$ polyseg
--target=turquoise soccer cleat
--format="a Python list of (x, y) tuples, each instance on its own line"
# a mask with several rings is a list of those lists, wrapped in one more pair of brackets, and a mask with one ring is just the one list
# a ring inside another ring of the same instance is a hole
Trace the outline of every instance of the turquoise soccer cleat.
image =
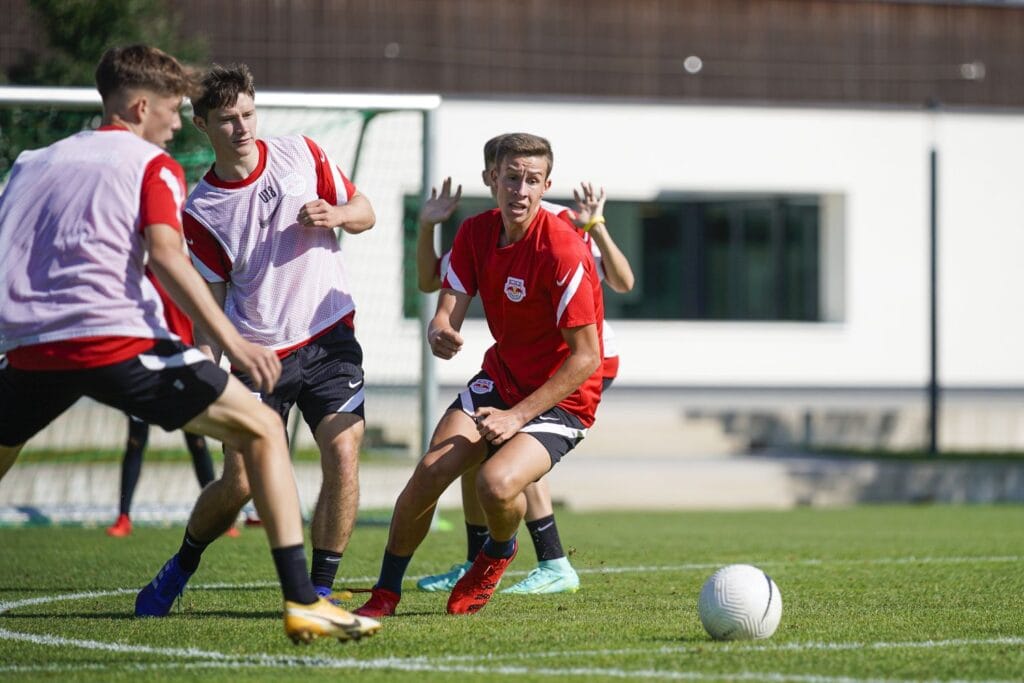
[(501, 593), (516, 594), (541, 594), (574, 593), (579, 589), (580, 582), (577, 574), (566, 557), (557, 559), (541, 561), (536, 568), (531, 571), (525, 579), (501, 591)]
[(426, 576), (417, 581), (417, 588), (422, 591), (431, 592), (450, 592), (458, 581), (463, 577), (472, 565), (472, 562), (467, 562), (456, 564), (447, 572), (440, 574)]

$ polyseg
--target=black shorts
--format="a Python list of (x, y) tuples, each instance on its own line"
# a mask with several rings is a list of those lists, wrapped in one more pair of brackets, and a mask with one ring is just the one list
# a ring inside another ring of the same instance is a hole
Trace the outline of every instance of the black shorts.
[[(532, 420), (522, 427), (518, 432), (528, 434), (538, 440), (548, 453), (553, 467), (586, 436), (587, 429), (575, 415), (559, 407), (555, 406)], [(472, 417), (475, 410), (481, 407), (494, 407), (505, 411), (510, 407), (501, 397), (493, 381), (486, 372), (482, 371), (470, 380), (467, 386), (450, 406), (448, 410), (461, 410)], [(488, 444), (488, 458), (501, 448)]]
[(278, 413), (287, 424), (288, 411), (297, 404), (310, 430), (314, 432), (323, 418), (332, 413), (349, 413), (364, 418), (364, 377), (361, 365), (363, 356), (361, 347), (355, 337), (354, 331), (343, 322), (339, 322), (326, 333), (282, 359), (282, 374), (271, 394), (258, 393), (249, 375), (236, 370), (231, 371), (262, 401)]
[(152, 350), (126, 361), (103, 367), (79, 370), (29, 371), (14, 368), (0, 360), (0, 444), (7, 446), (21, 444), (40, 431), (81, 397), (86, 396), (170, 431), (181, 428), (219, 398), (228, 383), (229, 376), (201, 352), (176, 341), (158, 340)]

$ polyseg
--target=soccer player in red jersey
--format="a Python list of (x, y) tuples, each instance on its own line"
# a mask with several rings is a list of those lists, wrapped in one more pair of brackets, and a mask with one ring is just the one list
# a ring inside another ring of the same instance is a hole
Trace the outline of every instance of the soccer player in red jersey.
[[(371, 205), (317, 143), (301, 135), (259, 138), (253, 76), (245, 64), (228, 67), (215, 66), (204, 76), (193, 104), (195, 125), (208, 136), (216, 162), (191, 192), (185, 207), (184, 230), (194, 262), (215, 298), (244, 339), (272, 350), (282, 362), (282, 376), (273, 391), (264, 391), (244, 368), (231, 368), (235, 375), (285, 422), (293, 405), (298, 405), (320, 449), (323, 481), (311, 524), (313, 555), (311, 576), (318, 595), (328, 597), (355, 524), (358, 508), (358, 456), (364, 429), (364, 397), (363, 354), (354, 329), (355, 305), (348, 286), (341, 248), (333, 228), (357, 235), (372, 228), (376, 219)], [(240, 453), (228, 448), (222, 476), (203, 490), (192, 514), (190, 528), (196, 535), (189, 569), (198, 568), (200, 552), (231, 525), (251, 494)], [(208, 346), (217, 358), (216, 341), (200, 339), (200, 348)]]
[[(575, 592), (579, 586), (579, 578), (564, 551), (556, 522), (547, 479), (543, 478), (525, 488), (527, 507), (524, 519), (534, 547), (538, 564), (525, 579), (501, 592), (515, 594), (545, 594)], [(577, 211), (543, 200), (542, 207), (572, 225), (590, 249), (596, 265), (599, 278), (617, 292), (628, 292), (633, 288), (634, 278), (629, 262), (613, 240), (604, 222), (603, 211), (606, 195), (602, 187), (598, 193), (590, 183), (583, 183), (574, 193)], [(442, 270), (446, 270), (450, 254), (439, 258), (434, 246), (434, 226), (449, 219), (456, 209), (461, 196), (461, 185), (452, 195), (450, 178), (443, 181), (440, 193), (435, 190), (420, 210), (417, 249), (418, 286), (423, 292), (433, 292), (441, 287)], [(474, 469), (461, 476), (462, 501), (467, 541), (467, 559), (444, 573), (422, 577), (417, 583), (418, 589), (430, 592), (448, 592), (468, 570), (487, 537), (486, 519), (477, 499)], [(617, 375), (619, 360), (611, 325), (605, 322), (603, 328), (603, 389), (608, 389)], [(487, 141), (483, 149), (484, 160), (483, 181), (495, 198), (496, 186), (492, 177), (497, 149), (501, 139), (500, 135)]]
[[(274, 353), (241, 338), (211, 296), (185, 254), (180, 219), (185, 186), (182, 168), (163, 149), (181, 125), (179, 111), (184, 96), (192, 89), (192, 79), (181, 63), (156, 48), (139, 45), (106, 50), (96, 70), (96, 82), (103, 101), (102, 126), (19, 155), (0, 203), (0, 352), (7, 352), (0, 364), (0, 477), (11, 467), (26, 441), (84, 395), (171, 430), (181, 428), (215, 437), (242, 452), (284, 592), (285, 634), (303, 641), (323, 635), (349, 640), (379, 630), (379, 623), (358, 618), (317, 597), (306, 571), (299, 502), (279, 418), (253, 398), (248, 390), (196, 349), (186, 346), (167, 329), (158, 295), (143, 273), (147, 264), (187, 315), (222, 345), (234, 363), (247, 369), (268, 391), (276, 384), (282, 368)], [(136, 600), (136, 614), (167, 613), (188, 580), (174, 556)]]
[(429, 531), (431, 514), (444, 490), (465, 472), (477, 466), (476, 489), (486, 517), (489, 537), (470, 568), (453, 589), (446, 608), (450, 614), (474, 613), (486, 604), (517, 550), (516, 534), (526, 509), (525, 487), (543, 476), (582, 439), (593, 422), (601, 391), (601, 332), (604, 301), (592, 258), (574, 230), (540, 206), (550, 183), (553, 155), (547, 140), (527, 133), (503, 136), (496, 157), (497, 208), (464, 221), (456, 237), (436, 311), (426, 335), (434, 355), (446, 360), (462, 348), (460, 329), (472, 297), (479, 294), (495, 344), (484, 355), (482, 371), (472, 378), (438, 423), (428, 449), (396, 502), (380, 576), (367, 603), (355, 613), (372, 617), (392, 615), (401, 597), (402, 581), (412, 555)]

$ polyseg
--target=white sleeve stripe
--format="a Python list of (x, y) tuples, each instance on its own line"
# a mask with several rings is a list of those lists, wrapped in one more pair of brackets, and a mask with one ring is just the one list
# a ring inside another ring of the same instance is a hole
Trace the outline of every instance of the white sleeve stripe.
[(220, 276), (205, 265), (200, 259), (190, 252), (191, 259), (194, 266), (204, 279), (208, 282), (224, 282), (225, 280)]
[(158, 176), (167, 186), (171, 193), (176, 206), (176, 210), (180, 213), (183, 205), (184, 195), (177, 178), (171, 170), (166, 167), (162, 167), (159, 172)]
[(331, 171), (333, 183), (334, 183), (336, 195), (336, 200), (335, 204), (339, 206), (347, 204), (350, 199), (348, 195), (346, 186), (343, 180), (338, 166), (328, 156), (327, 162)]
[(458, 292), (465, 294), (468, 293), (465, 287), (457, 275), (449, 262), (446, 278), (451, 288)]
[(582, 261), (577, 267), (559, 302), (556, 317), (556, 326), (558, 325), (565, 311), (578, 289), (584, 275), (584, 267)]

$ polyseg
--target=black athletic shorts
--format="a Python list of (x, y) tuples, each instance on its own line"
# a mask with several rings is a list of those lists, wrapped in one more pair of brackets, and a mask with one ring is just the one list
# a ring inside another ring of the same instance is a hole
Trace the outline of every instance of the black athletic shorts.
[[(553, 467), (566, 454), (582, 441), (588, 430), (574, 414), (556, 406), (531, 420), (518, 431), (528, 434), (538, 440), (548, 453)], [(476, 409), (483, 407), (494, 407), (505, 411), (510, 407), (501, 397), (493, 381), (486, 372), (482, 371), (470, 380), (467, 386), (450, 406), (449, 410), (461, 410), (471, 417)], [(501, 447), (488, 444), (488, 458)]]
[(296, 403), (310, 429), (314, 431), (324, 417), (334, 413), (349, 413), (364, 417), (364, 377), (362, 367), (363, 353), (352, 328), (340, 321), (331, 330), (282, 359), (282, 374), (271, 394), (256, 393), (251, 377), (233, 368), (232, 372), (266, 404), (278, 413), (287, 424), (288, 413)]
[(108, 366), (81, 370), (27, 371), (8, 366), (6, 359), (0, 362), (0, 444), (7, 446), (21, 444), (40, 431), (81, 397), (86, 396), (170, 431), (181, 428), (219, 398), (228, 383), (228, 375), (200, 351), (176, 341), (158, 340), (152, 349), (134, 358)]

